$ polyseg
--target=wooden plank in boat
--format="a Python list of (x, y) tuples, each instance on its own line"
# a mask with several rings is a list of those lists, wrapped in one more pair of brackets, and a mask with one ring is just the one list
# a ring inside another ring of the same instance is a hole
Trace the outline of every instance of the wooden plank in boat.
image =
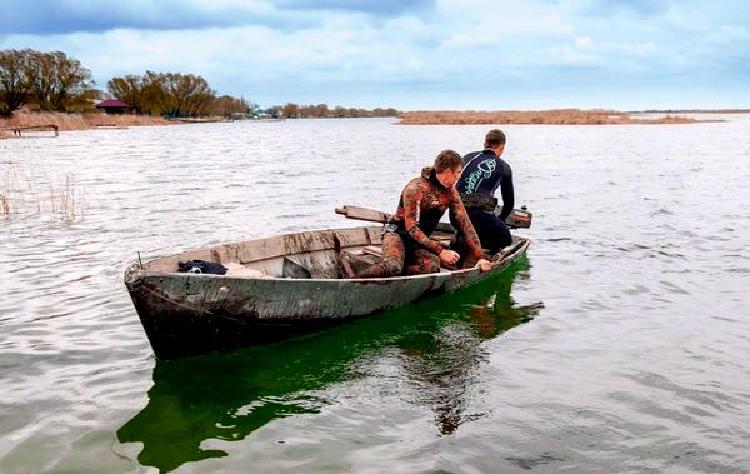
[(229, 257), (235, 256), (238, 261), (243, 264), (255, 261), (287, 255), (298, 254), (331, 249), (335, 248), (334, 233), (344, 247), (369, 244), (372, 240), (368, 229), (360, 228), (353, 228), (334, 231), (320, 231), (304, 232), (297, 234), (285, 235), (252, 241), (248, 241), (237, 244), (230, 244), (224, 253)]
[(365, 253), (372, 255), (378, 256), (382, 256), (382, 248), (377, 246), (369, 245), (371, 246), (366, 246), (362, 248), (362, 252)]

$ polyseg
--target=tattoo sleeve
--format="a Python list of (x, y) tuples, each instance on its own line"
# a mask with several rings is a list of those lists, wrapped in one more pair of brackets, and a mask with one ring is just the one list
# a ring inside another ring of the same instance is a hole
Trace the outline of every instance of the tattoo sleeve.
[(417, 220), (417, 207), (419, 206), (423, 196), (422, 190), (417, 182), (412, 181), (406, 187), (403, 192), (404, 214), (404, 222), (406, 230), (413, 240), (433, 253), (439, 255), (444, 249), (440, 243), (431, 239), (419, 228)]
[(470, 220), (458, 193), (455, 189), (451, 189), (451, 209), (454, 215), (455, 222), (463, 233), (465, 237), (467, 245), (476, 258), (479, 259), (484, 258), (484, 254), (482, 250), (480, 240)]

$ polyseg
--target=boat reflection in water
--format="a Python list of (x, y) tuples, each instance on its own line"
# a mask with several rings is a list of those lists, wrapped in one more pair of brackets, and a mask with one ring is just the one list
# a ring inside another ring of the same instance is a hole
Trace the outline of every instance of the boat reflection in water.
[(434, 411), (439, 434), (451, 434), (463, 423), (482, 416), (465, 412), (470, 387), (479, 383), (477, 372), (490, 356), (482, 343), (513, 327), (531, 320), (543, 305), (515, 306), (509, 294), (514, 280), (527, 278), (528, 263), (525, 257), (502, 273), (463, 290), (305, 337), (266, 346), (257, 346), (225, 353), (168, 361), (156, 361), (153, 375), (154, 385), (148, 392), (149, 400), (147, 406), (117, 431), (119, 442), (144, 444), (137, 460), (143, 465), (153, 466), (165, 473), (185, 463), (228, 455), (222, 450), (200, 448), (204, 440), (240, 440), (277, 418), (317, 413), (322, 406), (337, 401), (320, 396), (326, 387), (366, 375), (373, 362), (390, 363), (394, 353), (401, 372), (419, 395), (407, 402), (427, 406)]

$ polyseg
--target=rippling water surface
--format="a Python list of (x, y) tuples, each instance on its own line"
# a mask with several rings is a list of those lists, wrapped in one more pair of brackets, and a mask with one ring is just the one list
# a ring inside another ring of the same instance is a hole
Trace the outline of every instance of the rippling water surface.
[[(507, 156), (513, 168), (518, 200), (535, 212), (528, 257), (503, 275), (459, 293), (281, 344), (169, 362), (156, 361), (121, 280), (124, 267), (140, 250), (144, 258), (200, 246), (305, 229), (357, 225), (332, 213), (335, 206), (351, 203), (393, 211), (402, 185), (444, 147), (466, 152), (478, 148), (487, 126), (398, 126), (387, 120), (334, 120), (215, 124), (64, 133), (59, 137), (0, 141), (0, 189), (28, 201), (0, 226), (0, 472), (401, 472), (405, 473), (550, 472), (750, 472), (750, 187), (750, 117), (736, 116), (730, 122), (676, 126), (508, 126)], [(67, 177), (76, 215), (63, 222), (51, 191), (64, 189)]]

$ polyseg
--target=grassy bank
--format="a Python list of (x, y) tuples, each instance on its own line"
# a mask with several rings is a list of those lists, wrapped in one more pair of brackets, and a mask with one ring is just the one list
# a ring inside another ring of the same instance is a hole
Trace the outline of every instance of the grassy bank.
[[(4, 128), (44, 125), (57, 125), (60, 131), (73, 130), (82, 130), (94, 128), (98, 126), (111, 126), (122, 127), (148, 125), (167, 125), (175, 123), (160, 117), (134, 115), (109, 115), (101, 113), (83, 114), (72, 114), (49, 112), (30, 112), (18, 111), (9, 119), (0, 119), (0, 138)], [(6, 131), (6, 139), (8, 134)]]
[(612, 110), (600, 110), (559, 109), (542, 111), (422, 111), (408, 112), (401, 115), (399, 123), (409, 125), (460, 124), (539, 124), (562, 125), (598, 125), (621, 124), (682, 124), (696, 123), (703, 121), (685, 117), (668, 115), (661, 117), (633, 117), (626, 113)]

